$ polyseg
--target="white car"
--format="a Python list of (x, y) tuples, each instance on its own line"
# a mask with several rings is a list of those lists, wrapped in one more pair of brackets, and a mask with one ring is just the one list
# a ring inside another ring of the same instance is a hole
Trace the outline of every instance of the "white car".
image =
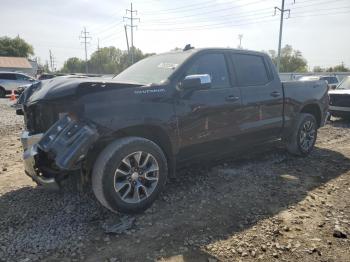
[(350, 76), (346, 76), (342, 81), (337, 87), (335, 90), (333, 90), (329, 91), (330, 101), (330, 103), (329, 110), (332, 116), (350, 119)]
[(25, 74), (16, 72), (0, 72), (0, 98), (3, 98), (7, 95), (5, 94), (9, 94), (13, 91), (12, 90), (16, 91), (19, 86), (30, 84), (36, 81), (35, 79)]

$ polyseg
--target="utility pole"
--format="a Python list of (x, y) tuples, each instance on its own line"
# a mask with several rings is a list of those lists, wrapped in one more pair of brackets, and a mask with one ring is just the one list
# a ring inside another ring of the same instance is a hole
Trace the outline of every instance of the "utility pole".
[(50, 65), (51, 71), (54, 72), (55, 70), (55, 59), (53, 55), (51, 50), (49, 50)]
[(238, 48), (241, 49), (242, 49), (242, 42), (243, 34), (239, 34), (238, 37), (239, 41), (239, 45)]
[(102, 69), (101, 71), (101, 56), (100, 52), (99, 37), (97, 40), (97, 45), (98, 59), (98, 73), (101, 73)]
[(129, 40), (128, 41), (127, 27), (128, 26), (124, 25), (126, 39), (128, 54), (130, 55)]
[(130, 9), (126, 9), (126, 14), (130, 13), (130, 17), (125, 17), (124, 15), (123, 20), (125, 20), (126, 19), (130, 21), (130, 25), (128, 24), (125, 26), (129, 26), (131, 31), (131, 62), (133, 65), (134, 61), (134, 51), (133, 34), (133, 29), (138, 26), (135, 26), (134, 24), (134, 20), (136, 20), (140, 21), (140, 19), (136, 17), (134, 17), (134, 13), (137, 14), (137, 10), (133, 10), (133, 6), (131, 2), (131, 7)]
[(83, 32), (82, 30), (80, 37), (79, 35), (79, 39), (83, 39), (83, 42), (80, 42), (84, 44), (85, 50), (85, 72), (87, 75), (88, 71), (87, 54), (87, 44), (90, 44), (89, 40), (91, 40), (91, 37), (89, 36), (89, 32), (87, 32), (85, 26)]
[(49, 54), (50, 64), (51, 71), (54, 71), (52, 70), (53, 66), (53, 59), (51, 58), (53, 58), (51, 50), (49, 50)]
[[(285, 0), (282, 0), (282, 3), (281, 8), (275, 7), (274, 10), (274, 15), (276, 15), (276, 11), (279, 10), (281, 14), (280, 17), (280, 22), (279, 39), (278, 49), (277, 66), (277, 70), (279, 73), (280, 69), (281, 53), (281, 51), (282, 35), (283, 31), (283, 27), (284, 13), (287, 12), (288, 12), (288, 18), (290, 15), (290, 9), (285, 9)], [(295, 0), (294, 0), (294, 4), (295, 2)]]

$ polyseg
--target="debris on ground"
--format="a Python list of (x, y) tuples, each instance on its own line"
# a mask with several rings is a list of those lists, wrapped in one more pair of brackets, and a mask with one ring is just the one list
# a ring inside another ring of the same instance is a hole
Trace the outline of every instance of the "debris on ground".
[(120, 222), (119, 223), (115, 223), (115, 219), (107, 221), (108, 222), (103, 223), (102, 228), (103, 228), (105, 233), (108, 234), (120, 234), (125, 233), (125, 232), (133, 227), (135, 220), (135, 218), (134, 217), (124, 216), (120, 218)]

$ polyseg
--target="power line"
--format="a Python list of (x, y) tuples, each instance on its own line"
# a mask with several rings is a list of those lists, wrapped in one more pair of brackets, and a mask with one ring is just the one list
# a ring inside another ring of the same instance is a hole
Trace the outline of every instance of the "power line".
[[(143, 30), (148, 29), (148, 31), (157, 31), (180, 30), (178, 31), (187, 30), (193, 30), (191, 29), (201, 30), (211, 28), (224, 28), (224, 25), (229, 26), (236, 26), (240, 25), (253, 24), (257, 21), (261, 21), (261, 19), (268, 18), (272, 18), (272, 16), (265, 14), (271, 14), (271, 12), (266, 12), (264, 11), (262, 12), (253, 13), (240, 16), (234, 16), (233, 19), (225, 19), (225, 21), (213, 23), (207, 23), (203, 24), (202, 22), (193, 24), (185, 23), (180, 23), (175, 21), (171, 21), (166, 24), (153, 24), (145, 23), (148, 27), (146, 28), (142, 28)], [(337, 10), (341, 9), (348, 8), (348, 6), (339, 6), (339, 7), (323, 9), (317, 8), (312, 9), (313, 12), (317, 11), (330, 10)], [(304, 14), (303, 10), (306, 9), (299, 6), (298, 9), (299, 11), (294, 14)], [(254, 16), (254, 18), (245, 20), (242, 21), (242, 17), (251, 17)], [(189, 25), (185, 27), (178, 27), (177, 25), (185, 25)], [(154, 30), (148, 26), (156, 25)], [(177, 24), (171, 28), (170, 24)], [(161, 27), (166, 26), (165, 30)], [(304, 11), (308, 12), (311, 10), (306, 10)], [(260, 14), (258, 16), (255, 14)], [(224, 17), (223, 15), (219, 17)]]
[(133, 37), (134, 39), (133, 33), (133, 29), (138, 27), (134, 25), (134, 20), (136, 20), (140, 21), (140, 19), (136, 17), (134, 17), (134, 13), (137, 14), (137, 10), (135, 10), (134, 11), (133, 6), (131, 2), (131, 7), (130, 9), (126, 9), (126, 14), (130, 13), (130, 17), (125, 16), (124, 15), (123, 20), (126, 19), (131, 22), (129, 23), (131, 24), (126, 24), (127, 27), (130, 27), (131, 33), (131, 62), (133, 65), (134, 61), (134, 46)]
[(228, 21), (219, 23), (201, 26), (202, 25), (198, 25), (191, 27), (179, 27), (173, 28), (175, 27), (167, 28), (161, 28), (163, 29), (157, 28), (156, 29), (150, 28), (142, 28), (143, 31), (170, 31), (168, 30), (175, 31), (186, 31), (193, 30), (202, 31), (200, 30), (227, 28), (228, 26), (233, 27), (243, 26), (244, 25), (255, 24), (263, 22), (273, 22), (277, 20), (270, 15), (267, 16), (263, 16), (259, 18), (261, 19), (252, 19), (247, 21), (249, 22), (241, 23), (237, 23), (237, 24), (230, 22), (232, 21), (226, 22)]
[(93, 37), (89, 36), (90, 33), (86, 31), (86, 30), (85, 26), (83, 31), (82, 31), (80, 36), (78, 37), (81, 39), (83, 39), (83, 42), (80, 42), (84, 44), (85, 52), (85, 73), (88, 73), (88, 69), (87, 56), (87, 44), (90, 44), (89, 40), (93, 39), (91, 38)]
[[(176, 8), (161, 10), (157, 11), (157, 14), (160, 15), (167, 15), (169, 14), (181, 12), (181, 13), (185, 12), (189, 12), (193, 10), (204, 9), (209, 8), (216, 7), (219, 5), (223, 5), (232, 4), (232, 1), (226, 2), (219, 2), (219, 3), (211, 1), (207, 1), (205, 2), (194, 4), (188, 5)], [(147, 12), (142, 12), (143, 15), (148, 15), (146, 14), (154, 15), (154, 11), (149, 10), (151, 11)], [(237, 0), (233, 3), (236, 3), (244, 0)], [(262, 0), (259, 2), (264, 1), (268, 1), (266, 0)]]
[[(244, 7), (261, 3), (263, 1), (268, 1), (266, 0), (260, 0), (252, 2), (243, 4), (244, 5), (226, 7), (218, 9), (215, 9), (209, 8), (208, 11), (203, 11), (198, 13), (190, 14), (182, 16), (177, 16), (176, 19), (181, 18), (192, 18), (195, 16), (204, 16), (202, 15), (208, 16), (206, 15), (211, 14), (219, 13), (221, 12), (230, 10)], [(164, 21), (164, 20), (168, 21), (169, 19), (167, 16), (166, 18), (162, 18), (150, 20), (148, 21)], [(199, 8), (195, 9), (198, 10), (198, 9)]]
[[(238, 23), (234, 23), (231, 21), (222, 22), (213, 24), (202, 25), (198, 25), (186, 27), (172, 27), (162, 28), (158, 27), (156, 28), (152, 28), (142, 27), (141, 29), (144, 31), (183, 31), (195, 30), (200, 31), (198, 30), (220, 29), (227, 28), (228, 26), (233, 27), (235, 27), (247, 25), (257, 24), (269, 22), (275, 22), (276, 20), (277, 19), (273, 16), (270, 15), (258, 17), (260, 19), (251, 19), (244, 21), (246, 22)], [(333, 10), (337, 10), (346, 8), (348, 7), (343, 7), (339, 8), (319, 9), (315, 9), (312, 11)], [(315, 14), (317, 15), (311, 14), (310, 16), (332, 15), (333, 13), (327, 13), (325, 14)], [(347, 11), (343, 12), (339, 12), (333, 14), (338, 14), (348, 13)], [(306, 13), (304, 12), (298, 12), (294, 14), (304, 14)], [(297, 16), (293, 15), (292, 15), (288, 18), (294, 18)], [(310, 15), (310, 11), (305, 12)], [(299, 16), (299, 15), (296, 17), (307, 17), (305, 16)]]
[[(201, 18), (207, 21), (208, 19), (208, 15), (216, 13), (221, 13), (219, 14), (215, 14), (215, 19), (218, 15), (220, 19), (223, 18), (228, 17), (236, 19), (242, 17), (254, 16), (258, 14), (270, 14), (270, 7), (257, 9), (253, 11), (247, 11), (243, 12), (239, 11), (240, 12), (236, 14), (231, 12), (230, 13), (226, 13), (227, 10), (237, 8), (237, 7), (228, 7), (224, 9), (216, 9), (199, 13), (195, 13), (190, 15), (183, 16), (179, 16), (171, 18), (167, 17), (165, 18), (149, 19), (151, 20), (144, 19), (143, 22), (145, 24), (150, 24), (154, 22), (157, 26), (163, 24), (177, 24), (184, 23), (182, 24), (188, 23), (188, 19), (196, 18), (196, 21), (201, 21), (197, 18)], [(302, 9), (308, 7), (315, 7), (316, 3), (305, 5), (301, 5), (297, 2), (292, 9)], [(333, 4), (337, 2), (350, 1), (348, 0), (335, 0), (331, 1), (327, 0), (327, 1), (317, 3), (317, 7), (321, 5)], [(240, 5), (239, 7), (245, 7), (243, 6), (259, 3), (260, 2), (252, 2), (245, 5)], [(301, 4), (311, 2), (316, 0), (310, 0), (301, 2)]]
[[(242, 12), (238, 15), (235, 15), (231, 13), (230, 14), (220, 15), (220, 19), (228, 17), (231, 18), (229, 21), (233, 20), (241, 20), (241, 18), (260, 15), (265, 14), (271, 14), (271, 8), (269, 7), (270, 8), (266, 8), (252, 12)], [(155, 23), (153, 24), (159, 26), (160, 25), (172, 25), (176, 23), (176, 25), (183, 24), (187, 24), (189, 23), (188, 19), (187, 21), (181, 21), (170, 20), (168, 19), (167, 21), (163, 22), (160, 19), (159, 22)], [(206, 19), (204, 21), (200, 19), (195, 19), (196, 23), (200, 23), (209, 21), (208, 20), (206, 16), (204, 19)], [(154, 23), (147, 23), (151, 20), (146, 20), (142, 23), (145, 24), (152, 24)], [(227, 19), (225, 19), (225, 22), (227, 22)], [(262, 11), (265, 10), (267, 11)]]
[(330, 12), (314, 14), (310, 13), (303, 13), (301, 14), (305, 14), (300, 16), (294, 16), (292, 15), (288, 18), (291, 19), (307, 17), (317, 17), (328, 16), (335, 15), (350, 14), (350, 11), (343, 11), (339, 12)]

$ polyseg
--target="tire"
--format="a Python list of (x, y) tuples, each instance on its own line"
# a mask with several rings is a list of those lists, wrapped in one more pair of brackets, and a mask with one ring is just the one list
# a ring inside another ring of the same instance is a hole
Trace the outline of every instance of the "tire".
[(151, 141), (140, 137), (126, 137), (117, 140), (108, 145), (99, 155), (94, 165), (92, 173), (92, 186), (95, 196), (102, 205), (114, 212), (133, 213), (140, 213), (150, 207), (163, 189), (165, 185), (168, 173), (167, 161), (163, 152), (158, 145)]
[(289, 139), (288, 139), (286, 144), (288, 152), (294, 155), (301, 156), (306, 156), (310, 154), (314, 147), (317, 137), (317, 122), (314, 116), (310, 114), (306, 113), (301, 113), (298, 120), (293, 133)]
[(6, 93), (4, 88), (0, 86), (0, 98), (5, 98), (6, 97)]

